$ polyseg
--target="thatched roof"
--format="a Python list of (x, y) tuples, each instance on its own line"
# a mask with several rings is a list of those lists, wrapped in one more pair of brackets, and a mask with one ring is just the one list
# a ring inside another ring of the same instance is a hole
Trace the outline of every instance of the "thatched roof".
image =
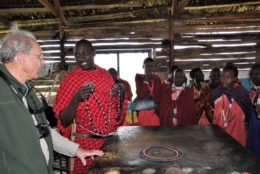
[[(33, 31), (39, 39), (58, 39), (57, 44), (65, 33), (64, 43), (74, 43), (73, 39), (78, 39), (82, 38), (91, 39), (95, 43), (110, 43), (123, 41), (130, 44), (122, 45), (97, 46), (98, 51), (109, 52), (109, 50), (130, 51), (137, 48), (142, 49), (154, 49), (153, 55), (164, 68), (167, 63), (171, 64), (174, 62), (181, 66), (191, 68), (197, 66), (205, 68), (210, 68), (214, 66), (221, 66), (222, 63), (229, 61), (235, 62), (241, 68), (248, 68), (252, 62), (256, 62), (256, 57), (260, 54), (258, 46), (260, 29), (260, 1), (248, 0), (98, 0), (37, 0), (10, 0), (6, 1), (0, 1), (0, 36), (10, 32), (10, 28), (15, 21), (19, 28)], [(177, 49), (181, 46), (194, 46), (193, 48), (181, 49)], [(139, 46), (131, 45), (131, 41), (141, 43)], [(167, 49), (174, 43), (175, 47), (174, 51)], [(64, 48), (70, 50), (71, 45)], [(43, 45), (48, 43), (47, 41), (42, 43)], [(245, 44), (239, 46), (234, 44)], [(221, 65), (219, 60), (225, 58), (225, 60), (221, 60)], [(223, 44), (230, 44), (228, 47)]]

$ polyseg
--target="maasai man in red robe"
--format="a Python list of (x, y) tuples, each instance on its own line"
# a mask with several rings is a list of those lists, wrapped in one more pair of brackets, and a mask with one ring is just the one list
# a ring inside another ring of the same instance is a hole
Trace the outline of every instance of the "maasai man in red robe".
[(245, 147), (246, 146), (247, 134), (246, 125), (251, 115), (252, 109), (252, 105), (250, 99), (249, 93), (241, 84), (237, 78), (238, 76), (238, 71), (235, 65), (228, 63), (223, 69), (221, 76), (221, 85), (212, 91), (210, 98), (211, 102), (214, 103), (214, 109), (215, 107), (213, 123), (223, 129), (242, 145)]
[(173, 83), (173, 76), (174, 72), (178, 67), (174, 65), (172, 66), (171, 66), (168, 73), (168, 77), (167, 79), (163, 81), (162, 86), (162, 95), (160, 105), (160, 125), (163, 126), (168, 126), (173, 125), (173, 107), (174, 109), (173, 103), (171, 98), (172, 88), (174, 84)]
[(221, 73), (219, 69), (217, 68), (213, 68), (211, 72), (209, 77), (210, 79), (210, 83), (204, 87), (202, 88), (201, 93), (198, 99), (197, 100), (196, 111), (198, 115), (199, 118), (200, 116), (199, 125), (208, 125), (212, 123), (214, 112), (214, 110), (210, 102), (210, 94), (219, 84), (220, 86), (220, 75)]
[[(114, 83), (114, 81), (108, 72), (98, 66), (94, 62), (95, 50), (89, 41), (81, 40), (75, 44), (75, 57), (78, 67), (77, 67), (66, 75), (62, 81), (55, 100), (54, 111), (58, 120), (58, 127), (62, 134), (80, 144), (81, 147), (88, 150), (95, 149), (101, 149), (105, 142), (105, 138), (96, 138), (99, 137), (104, 137), (115, 131), (119, 125), (120, 126), (124, 118), (127, 102), (124, 99), (124, 89)], [(81, 174), (85, 174), (93, 159), (87, 158), (87, 166), (83, 166), (79, 159), (71, 159), (70, 173)]]
[[(161, 100), (161, 82), (160, 78), (156, 75), (154, 73), (154, 61), (153, 59), (149, 57), (144, 60), (143, 66), (144, 70), (144, 74), (136, 74), (135, 78), (137, 98), (142, 99), (146, 98), (148, 96), (152, 96), (154, 101), (158, 103), (159, 104)], [(138, 113), (138, 124), (141, 126), (158, 126), (160, 125), (159, 114), (159, 110), (155, 108), (149, 108), (149, 111), (148, 109), (144, 110), (139, 110)]]
[[(162, 98), (161, 103), (163, 115), (160, 116), (165, 117), (167, 118), (162, 120), (167, 120), (167, 122), (162, 124), (169, 126), (174, 126), (181, 125), (179, 126), (188, 125), (193, 125), (197, 124), (197, 118), (195, 112), (195, 103), (193, 99), (194, 99), (194, 92), (192, 88), (186, 86), (187, 79), (183, 70), (178, 68), (173, 72), (172, 76), (173, 80), (172, 86), (170, 92), (168, 89), (168, 96), (163, 95), (167, 98)], [(166, 114), (164, 106), (163, 106), (167, 101), (172, 104), (170, 110), (169, 108), (167, 109), (168, 113)], [(163, 89), (163, 93), (166, 93), (165, 89)], [(169, 98), (170, 95), (170, 100)]]
[[(204, 88), (205, 86), (204, 75), (201, 69), (199, 68), (193, 68), (190, 73), (190, 76), (192, 80), (191, 87), (194, 91), (194, 95), (195, 105), (196, 115), (198, 119), (198, 123), (204, 109), (203, 107), (205, 103), (205, 99), (207, 99), (205, 94), (206, 94), (209, 89), (208, 87)], [(204, 93), (202, 93), (203, 87), (204, 89)]]
[[(196, 101), (199, 97), (201, 92), (201, 90), (205, 85), (204, 79), (204, 75), (201, 69), (199, 68), (193, 68), (190, 73), (190, 77), (192, 80), (192, 82), (190, 86), (194, 89), (194, 98)], [(197, 101), (196, 102), (197, 104)]]

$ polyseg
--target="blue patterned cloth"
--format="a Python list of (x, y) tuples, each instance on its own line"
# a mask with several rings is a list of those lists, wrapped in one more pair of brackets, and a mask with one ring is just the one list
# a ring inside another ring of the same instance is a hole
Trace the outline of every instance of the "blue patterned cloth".
[(256, 158), (260, 160), (260, 120), (256, 112), (253, 112), (251, 119), (249, 123), (248, 136), (248, 150), (256, 156)]

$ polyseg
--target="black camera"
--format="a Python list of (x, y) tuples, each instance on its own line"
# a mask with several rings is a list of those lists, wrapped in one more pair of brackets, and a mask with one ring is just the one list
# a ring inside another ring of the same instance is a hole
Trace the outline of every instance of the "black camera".
[(49, 131), (48, 126), (44, 123), (38, 123), (40, 124), (36, 125), (37, 131), (38, 131), (39, 139), (44, 138), (48, 136), (49, 136)]

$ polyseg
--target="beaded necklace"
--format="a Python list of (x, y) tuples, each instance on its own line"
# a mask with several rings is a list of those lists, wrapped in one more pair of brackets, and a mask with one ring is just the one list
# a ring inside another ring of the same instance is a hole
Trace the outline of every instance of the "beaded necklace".
[(227, 128), (230, 118), (230, 112), (232, 107), (233, 99), (232, 97), (231, 102), (232, 103), (229, 103), (227, 116), (225, 115), (224, 106), (224, 96), (222, 96), (222, 103), (221, 116), (223, 120), (224, 123), (223, 124), (224, 128)]
[(93, 132), (94, 134), (101, 135), (106, 135), (107, 133), (108, 128), (108, 124), (112, 122), (111, 119), (112, 97), (113, 99), (112, 90), (114, 87), (117, 91), (119, 95), (118, 96), (116, 112), (116, 116), (114, 121), (113, 124), (115, 128), (118, 121), (120, 121), (121, 111), (122, 113), (120, 98), (121, 100), (121, 90), (119, 85), (117, 84), (115, 84), (110, 91), (110, 100), (108, 108), (108, 114), (106, 114), (104, 109), (96, 95), (95, 96), (94, 91), (92, 94), (100, 109), (102, 114), (103, 119), (104, 117), (105, 126), (104, 130), (98, 130), (98, 128), (94, 125), (93, 121), (88, 104), (86, 98), (84, 102), (85, 104), (85, 109), (87, 112), (87, 116), (88, 116), (91, 127), (92, 130), (94, 130), (94, 133), (93, 131), (89, 131), (89, 132)]

